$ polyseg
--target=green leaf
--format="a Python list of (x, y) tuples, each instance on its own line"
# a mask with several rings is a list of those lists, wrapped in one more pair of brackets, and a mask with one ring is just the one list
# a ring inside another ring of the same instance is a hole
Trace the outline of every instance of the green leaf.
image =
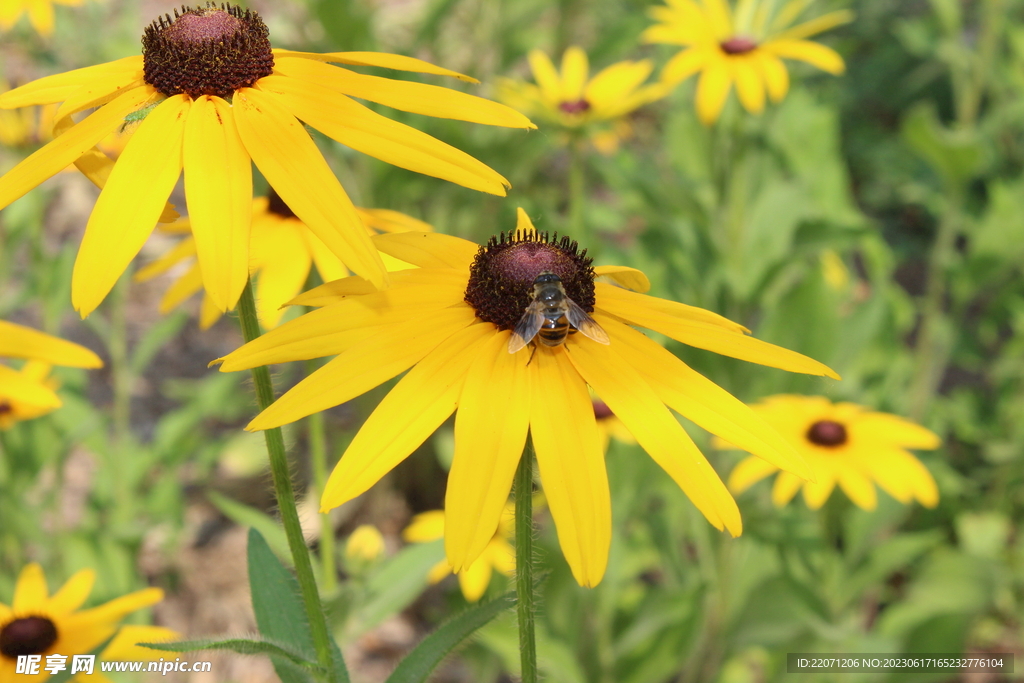
[(983, 160), (983, 149), (976, 135), (966, 130), (955, 131), (945, 128), (940, 122), (932, 104), (922, 104), (911, 111), (904, 119), (901, 132), (905, 142), (921, 157), (949, 184), (958, 185), (968, 180), (979, 171)]
[(355, 612), (347, 630), (349, 637), (357, 637), (403, 609), (419, 596), (427, 584), (427, 576), (431, 568), (444, 558), (443, 539), (432, 542), (407, 546), (384, 564), (370, 579), (367, 584), (368, 600)]
[(145, 334), (135, 347), (130, 362), (132, 373), (137, 375), (143, 372), (155, 356), (166, 344), (171, 339), (176, 336), (190, 317), (183, 311), (176, 311), (170, 315), (160, 318)]
[(303, 655), (281, 643), (275, 643), (265, 639), (258, 639), (236, 638), (223, 640), (205, 639), (173, 642), (149, 643), (139, 643), (140, 646), (156, 650), (176, 652), (188, 652), (206, 650), (228, 650), (241, 654), (251, 655), (266, 654), (274, 658), (284, 658), (293, 663), (307, 669), (318, 670), (318, 665), (313, 661), (306, 659)]
[(244, 527), (250, 527), (258, 532), (262, 538), (274, 552), (278, 558), (290, 559), (290, 550), (285, 532), (275, 519), (257, 509), (227, 497), (214, 491), (207, 491), (207, 498), (216, 508), (231, 520)]
[(440, 626), (423, 640), (420, 644), (401, 661), (391, 676), (387, 679), (387, 683), (423, 683), (438, 664), (460, 643), (503, 611), (515, 605), (516, 601), (514, 592), (510, 592), (494, 600), (470, 608)]

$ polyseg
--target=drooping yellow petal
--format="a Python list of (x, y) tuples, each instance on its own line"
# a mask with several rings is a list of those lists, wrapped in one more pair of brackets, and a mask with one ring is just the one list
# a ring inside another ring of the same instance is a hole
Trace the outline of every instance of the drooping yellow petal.
[(940, 437), (928, 429), (900, 417), (884, 413), (872, 412), (859, 415), (848, 427), (852, 440), (863, 441), (870, 443), (888, 443), (908, 448), (930, 450), (938, 448), (941, 444)]
[(709, 62), (704, 69), (698, 82), (696, 97), (696, 107), (699, 118), (706, 125), (711, 125), (717, 120), (724, 106), (731, 88), (732, 77), (731, 72), (727, 59), (714, 59)]
[(136, 282), (144, 282), (152, 279), (166, 272), (182, 261), (196, 254), (196, 242), (191, 236), (180, 241), (170, 250), (154, 261), (139, 269), (132, 278)]
[(467, 374), (455, 423), (455, 453), (447, 483), (445, 506), (446, 521), (445, 534), (446, 555), (454, 571), (458, 572), (475, 562), (492, 538), (501, 518), (525, 443), (530, 419), (530, 373), (521, 359), (506, 351), (510, 332), (501, 330), (482, 344)]
[(819, 483), (813, 484), (805, 482), (798, 477), (788, 472), (780, 472), (776, 478), (772, 490), (772, 503), (778, 507), (782, 507), (789, 503), (803, 486), (806, 498), (808, 490), (813, 487), (817, 490), (825, 490), (825, 496), (826, 500), (834, 485), (834, 480), (830, 477), (822, 481), (819, 473)]
[(95, 353), (84, 347), (18, 324), (0, 320), (0, 356), (44, 361), (54, 365), (87, 368), (98, 368), (104, 364)]
[(119, 126), (126, 115), (144, 105), (152, 96), (153, 88), (138, 88), (125, 93), (94, 112), (69, 130), (23, 160), (0, 178), (0, 209), (5, 207), (70, 164)]
[(635, 292), (642, 293), (649, 291), (651, 285), (649, 280), (645, 274), (641, 271), (636, 269), (623, 266), (617, 266), (608, 265), (604, 266), (595, 266), (594, 271), (596, 276), (607, 278), (619, 286)]
[(663, 69), (660, 75), (660, 81), (672, 85), (680, 83), (704, 68), (712, 54), (710, 50), (702, 45), (684, 50), (672, 57)]
[(213, 303), (209, 296), (204, 294), (201, 302), (199, 324), (200, 329), (204, 331), (212, 327), (221, 317), (222, 313)]
[(47, 412), (62, 405), (61, 400), (54, 391), (43, 383), (4, 365), (0, 364), (0, 381), (4, 396), (25, 405), (31, 406), (37, 410), (32, 412)]
[(143, 57), (139, 55), (110, 62), (61, 73), (38, 79), (19, 87), (0, 94), (0, 109), (9, 109), (60, 102), (66, 99), (78, 89), (101, 78), (120, 73), (126, 84), (136, 80), (143, 67)]
[(874, 510), (877, 506), (877, 496), (874, 486), (869, 479), (855, 467), (849, 463), (839, 469), (838, 483), (847, 496), (859, 507), (865, 510)]
[(283, 306), (300, 292), (309, 275), (312, 264), (311, 254), (305, 244), (302, 233), (287, 229), (276, 231), (283, 234), (274, 235), (274, 239), (263, 238), (265, 243), (259, 246), (253, 245), (254, 262), (259, 269), (256, 288), (257, 310), (260, 320), (266, 329), (277, 327), (284, 312)]
[(464, 570), (458, 573), (459, 584), (464, 597), (469, 602), (477, 602), (485, 593), (489, 585), (493, 571), (492, 565), (482, 557)]
[(321, 510), (326, 512), (363, 493), (420, 445), (456, 409), (466, 372), (480, 350), (480, 345), (494, 333), (491, 324), (477, 324), (457, 331), (432, 349), (389, 393), (365, 422), (332, 472), (321, 500)]
[(412, 57), (392, 54), (372, 52), (348, 52), (318, 53), (296, 52), (280, 49), (273, 49), (275, 62), (280, 59), (297, 58), (311, 59), (325, 62), (342, 63), (351, 65), (381, 67), (401, 71), (449, 76), (464, 81), (472, 83), (480, 83), (477, 79), (432, 64)]
[(55, 16), (52, 4), (46, 0), (38, 0), (28, 4), (27, 9), (30, 22), (34, 29), (42, 36), (51, 36), (54, 29)]
[(780, 102), (785, 96), (788, 91), (789, 85), (788, 71), (782, 61), (774, 55), (762, 50), (758, 50), (753, 53), (753, 58), (759, 68), (769, 96), (773, 102)]
[(410, 523), (402, 532), (402, 536), (405, 541), (422, 543), (439, 539), (444, 536), (445, 524), (445, 513), (441, 510), (431, 510), (415, 515)]
[(567, 102), (575, 102), (583, 98), (584, 88), (589, 76), (589, 66), (586, 52), (578, 46), (571, 46), (563, 54), (561, 69), (562, 83), (561, 100)]
[(184, 274), (174, 281), (164, 294), (160, 303), (159, 310), (161, 314), (166, 314), (203, 289), (203, 282), (199, 262), (194, 262)]
[(48, 590), (44, 573), (41, 566), (37, 563), (30, 563), (23, 568), (19, 574), (16, 584), (12, 604), (12, 608), (15, 613), (25, 613), (33, 608), (40, 609), (48, 598)]
[(535, 49), (528, 52), (528, 60), (536, 82), (540, 89), (543, 96), (549, 103), (556, 104), (561, 101), (562, 91), (561, 78), (547, 54), (540, 50)]
[(568, 344), (570, 360), (586, 381), (626, 426), (644, 449), (674, 480), (709, 521), (718, 529), (726, 528), (735, 537), (742, 533), (742, 524), (736, 503), (717, 474), (681, 426), (640, 375), (619, 356), (615, 345), (602, 345), (585, 340), (577, 344), (573, 338)]
[(833, 49), (815, 42), (804, 40), (774, 40), (762, 45), (763, 49), (779, 57), (800, 60), (834, 75), (839, 75), (845, 71), (845, 65), (841, 56)]
[[(759, 457), (751, 456), (738, 463), (728, 477), (728, 487), (734, 494), (739, 495), (756, 483), (778, 471), (777, 467)], [(794, 477), (798, 483), (799, 478)]]
[(54, 613), (60, 615), (72, 612), (81, 607), (89, 596), (95, 582), (96, 574), (93, 569), (84, 569), (77, 572), (50, 598), (48, 608)]
[(751, 57), (733, 57), (730, 61), (733, 67), (733, 73), (736, 84), (738, 97), (741, 103), (748, 112), (755, 114), (759, 114), (763, 112), (765, 104), (765, 87), (756, 62)]
[(311, 230), (353, 271), (381, 288), (389, 281), (383, 264), (350, 200), (313, 141), (302, 125), (282, 104), (279, 97), (251, 88), (243, 88), (234, 93), (233, 106), (238, 132), (250, 157), (284, 201), (307, 227)]
[(185, 172), (184, 183), (190, 219), (205, 288), (214, 304), (223, 311), (233, 308), (248, 280), (249, 251), (252, 199), (252, 175), (250, 158), (237, 131), (231, 105), (220, 97), (202, 96), (193, 102), (185, 125), (182, 155)]
[(661, 331), (660, 327), (685, 327), (693, 323), (701, 323), (701, 329), (708, 324), (736, 333), (750, 332), (745, 327), (722, 316), (705, 309), (630, 291), (601, 282), (595, 283), (596, 307), (640, 326)]
[[(182, 138), (191, 100), (186, 95), (176, 95), (165, 100), (150, 113), (129, 142), (113, 170), (91, 213), (75, 264), (72, 279), (72, 303), (83, 319), (97, 307), (141, 248), (152, 231), (181, 172), (182, 166)], [(72, 133), (73, 129), (57, 140)]]
[(530, 402), (530, 428), (544, 491), (558, 534), (559, 543), (576, 580), (582, 587), (594, 587), (605, 574), (611, 538), (611, 508), (607, 474), (590, 396), (584, 380), (563, 346), (553, 350), (538, 348), (530, 366), (533, 397)]
[(345, 95), (302, 80), (271, 75), (260, 80), (260, 88), (278, 94), (282, 104), (288, 107), (293, 115), (342, 144), (391, 164), (433, 177), (437, 177), (477, 190), (504, 196), (508, 181), (492, 169), (475, 158), (420, 131), (375, 113)]
[(783, 30), (794, 22), (815, 0), (788, 0), (782, 7), (774, 17), (770, 25), (769, 31), (773, 33)]
[[(460, 330), (472, 324), (476, 314), (467, 306), (438, 310), (425, 316), (415, 316), (385, 329), (353, 346), (299, 383), (256, 417), (245, 429), (252, 431), (267, 429), (285, 424), (345, 402), (360, 395), (397, 375), (422, 359), (440, 345), (447, 347), (452, 343), (444, 341)], [(331, 312), (328, 307), (312, 313)]]
[(291, 59), (275, 65), (275, 72), (289, 77), (301, 79), (315, 83), (319, 87), (330, 88), (346, 95), (375, 102), (399, 110), (433, 117), (458, 120), (498, 126), (529, 129), (537, 127), (524, 115), (505, 105), (447, 88), (420, 83), (364, 75), (317, 61), (305, 59)]
[(464, 270), (468, 273), (468, 269), (480, 247), (472, 242), (456, 237), (439, 233), (424, 233), (409, 232), (374, 236), (372, 240), (377, 249), (396, 258), (423, 268), (447, 268)]

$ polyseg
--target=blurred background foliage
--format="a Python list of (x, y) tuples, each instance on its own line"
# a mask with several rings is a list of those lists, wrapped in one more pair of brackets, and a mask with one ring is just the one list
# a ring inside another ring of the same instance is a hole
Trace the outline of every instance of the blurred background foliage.
[[(650, 275), (654, 294), (717, 311), (746, 325), (759, 337), (820, 359), (843, 375), (842, 382), (792, 375), (669, 343), (679, 356), (746, 402), (781, 392), (816, 393), (913, 418), (943, 436), (943, 448), (920, 455), (940, 486), (939, 507), (903, 506), (882, 493), (877, 511), (864, 512), (836, 492), (822, 511), (809, 511), (801, 500), (775, 510), (764, 482), (739, 498), (746, 533), (736, 540), (715, 532), (663, 472), (635, 446), (613, 441), (608, 453), (615, 531), (607, 577), (595, 590), (578, 588), (559, 553), (550, 521), (541, 512), (539, 536), (546, 572), (538, 635), (542, 669), (549, 680), (566, 682), (781, 681), (791, 652), (1024, 652), (1024, 390), (1024, 4), (1018, 0), (819, 0), (811, 14), (849, 7), (857, 19), (821, 38), (844, 56), (848, 72), (836, 78), (791, 61), (792, 91), (758, 118), (743, 112), (733, 95), (717, 125), (704, 127), (693, 112), (694, 78), (631, 116), (615, 151), (583, 150), (582, 241), (598, 262), (635, 266)], [(205, 364), (241, 343), (230, 318), (200, 334), (194, 315), (157, 315), (158, 291), (124, 281), (98, 312), (81, 324), (70, 310), (69, 273), (94, 189), (68, 172), (0, 213), (0, 315), (88, 345), (108, 361), (104, 371), (59, 370), (64, 408), (0, 434), (0, 600), (9, 599), (20, 566), (37, 559), (54, 578), (86, 566), (98, 568), (97, 603), (150, 582), (176, 592), (189, 568), (170, 560), (183, 548), (205, 548), (233, 524), (256, 526), (279, 551), (260, 443), (238, 432), (254, 409), (242, 376), (207, 371)], [(530, 78), (524, 55), (537, 47), (558, 58), (570, 44), (586, 48), (593, 72), (618, 60), (648, 58), (662, 66), (673, 50), (638, 43), (650, 0), (294, 0), (252, 3), (266, 18), (275, 46), (314, 51), (377, 50), (418, 56), (479, 78), (483, 85), (443, 84), (492, 97), (498, 76)], [(418, 633), (465, 604), (452, 578), (428, 590), (426, 572), (443, 555), (438, 543), (400, 547), (399, 531), (413, 513), (441, 507), (453, 436), (448, 426), (372, 492), (318, 527), (310, 511), (309, 537), (338, 560), (321, 565), (321, 583), (344, 644), (367, 649), (367, 634), (389, 619), (402, 619)], [(512, 132), (388, 112), (488, 162), (514, 184), (508, 199), (487, 196), (391, 166), (317, 138), (356, 205), (401, 210), (446, 232), (479, 241), (514, 225), (514, 208), (523, 205), (541, 230), (567, 232), (571, 152), (558, 129)], [(9, 84), (136, 53), (142, 26), (171, 5), (110, 0), (59, 10), (55, 37), (40, 38), (24, 22), (0, 39), (0, 68)], [(503, 681), (519, 667), (512, 615), (484, 628), (437, 680)], [(387, 387), (326, 414), (328, 453), (338, 454)], [(387, 557), (353, 563), (334, 542), (362, 523), (378, 524), (387, 539)], [(308, 433), (300, 423), (289, 433), (298, 477), (311, 482)], [(9, 168), (39, 143), (31, 138), (0, 147), (0, 170)], [(707, 434), (687, 426), (724, 477), (740, 454), (711, 452)], [(941, 674), (892, 675), (890, 681), (968, 680)], [(277, 368), (279, 388), (297, 380), (302, 368)], [(156, 241), (142, 253), (145, 261), (167, 247)], [(843, 680), (883, 680), (877, 675), (847, 674)], [(498, 576), (489, 594), (506, 589)]]

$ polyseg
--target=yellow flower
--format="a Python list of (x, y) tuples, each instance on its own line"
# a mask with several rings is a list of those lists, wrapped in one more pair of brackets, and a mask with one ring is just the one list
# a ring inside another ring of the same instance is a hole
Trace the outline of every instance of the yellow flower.
[(40, 35), (47, 36), (53, 34), (54, 24), (54, 12), (53, 5), (78, 6), (82, 4), (84, 0), (0, 0), (0, 31), (9, 31), (17, 22), (23, 14), (27, 13), (32, 26)]
[(8, 429), (16, 422), (41, 416), (61, 406), (62, 402), (54, 390), (53, 382), (47, 379), (51, 365), (87, 368), (102, 368), (102, 362), (96, 354), (81, 346), (14, 323), (0, 321), (0, 357), (20, 358), (28, 361), (19, 371), (0, 363), (0, 430)]
[[(44, 681), (52, 675), (44, 670), (47, 655), (57, 654), (68, 656), (68, 671), (73, 654), (88, 654), (117, 633), (120, 621), (130, 613), (159, 602), (163, 597), (163, 591), (157, 588), (147, 588), (89, 609), (79, 609), (88, 597), (95, 581), (95, 572), (88, 569), (76, 572), (58, 592), (50, 597), (42, 567), (33, 563), (23, 568), (16, 584), (13, 603), (9, 606), (0, 602), (0, 681), (19, 681), (23, 676), (15, 674), (18, 655), (42, 655), (40, 673), (35, 676), (24, 676), (25, 680)], [(147, 632), (141, 635), (163, 640), (178, 635), (161, 628), (160, 632)]]
[[(478, 558), (467, 567), (462, 568), (458, 573), (460, 588), (466, 600), (470, 602), (476, 602), (483, 596), (489, 585), (494, 570), (511, 577), (515, 569), (515, 552), (508, 540), (514, 535), (514, 504), (507, 504), (504, 509), (497, 528)], [(433, 510), (416, 515), (403, 533), (403, 537), (407, 542), (422, 543), (436, 540), (444, 537), (445, 515), (444, 510)], [(452, 568), (446, 558), (435, 565), (428, 574), (428, 580), (433, 584), (439, 582), (452, 573)]]
[[(166, 200), (184, 170), (184, 188), (205, 287), (219, 311), (227, 311), (235, 305), (248, 278), (253, 162), (296, 214), (350, 269), (383, 287), (387, 274), (351, 202), (305, 128), (306, 124), (343, 144), (399, 166), (503, 196), (508, 181), (480, 161), (417, 130), (383, 117), (351, 98), (358, 97), (414, 113), (512, 127), (534, 127), (524, 116), (501, 104), (441, 87), (364, 75), (328, 64), (334, 62), (458, 76), (452, 72), (409, 57), (375, 53), (303, 53), (271, 48), (266, 27), (257, 14), (234, 7), (222, 9), (210, 6), (162, 18), (148, 26), (143, 37), (143, 55), (46, 77), (0, 95), (0, 109), (63, 101), (55, 126), (57, 138), (0, 178), (0, 209), (6, 206), (73, 161), (103, 189), (86, 227), (72, 277), (72, 303), (84, 318), (98, 305), (139, 250), (163, 213)], [(93, 147), (108, 134), (126, 124), (138, 126), (115, 164)], [(71, 115), (98, 106), (95, 111), (76, 124)]]
[[(938, 502), (938, 489), (930, 472), (907, 449), (936, 449), (942, 441), (933, 432), (902, 418), (849, 403), (833, 403), (824, 397), (777, 394), (751, 407), (795, 447), (813, 468), (816, 482), (803, 482), (787, 472), (781, 472), (775, 479), (771, 500), (778, 506), (786, 505), (802, 486), (805, 501), (810, 508), (818, 509), (825, 503), (837, 483), (854, 503), (865, 510), (873, 510), (878, 502), (873, 482), (905, 505), (915, 499), (927, 507), (935, 507)], [(758, 458), (750, 457), (739, 463), (729, 477), (729, 486), (737, 495), (778, 469)], [(717, 440), (718, 448), (733, 447), (727, 440)]]
[[(247, 425), (251, 431), (278, 426), (349, 400), (409, 369), (363, 425), (330, 477), (321, 502), (325, 511), (360, 495), (406, 457), (458, 408), (455, 424), (455, 451), (446, 493), (446, 555), (455, 572), (471, 566), (490, 541), (501, 516), (527, 436), (531, 432), (545, 492), (563, 551), (579, 584), (593, 586), (603, 577), (612, 530), (607, 475), (588, 384), (625, 424), (643, 448), (666, 470), (714, 526), (741, 533), (740, 514), (732, 496), (668, 408), (676, 410), (711, 432), (739, 440), (780, 467), (810, 477), (810, 470), (793, 449), (743, 404), (630, 325), (646, 327), (693, 346), (792, 371), (837, 377), (829, 368), (807, 357), (746, 336), (743, 327), (708, 311), (652, 297), (593, 279), (598, 274), (637, 290), (648, 290), (647, 278), (635, 269), (613, 266), (591, 267), (591, 260), (569, 238), (553, 239), (535, 230), (521, 209), (517, 231), (492, 238), (486, 247), (438, 233), (403, 233), (374, 237), (377, 249), (420, 267), (392, 274), (392, 288), (370, 294), (360, 277), (331, 282), (299, 296), (293, 303), (324, 306), (282, 325), (223, 358), (223, 372), (334, 354), (338, 356), (290, 390)], [(564, 344), (508, 352), (511, 333), (531, 302), (534, 279), (547, 270), (557, 275), (569, 299), (590, 312), (609, 337), (610, 345), (573, 333)]]
[[(268, 196), (253, 200), (249, 272), (256, 280), (257, 313), (265, 329), (278, 326), (284, 311), (282, 307), (302, 290), (314, 264), (322, 280), (330, 281), (350, 274), (340, 260), (295, 215), (272, 189)], [(166, 272), (179, 263), (190, 262), (188, 270), (176, 280), (166, 292), (160, 304), (160, 312), (165, 314), (204, 288), (202, 274), (196, 257), (196, 243), (188, 220), (184, 219), (171, 224), (159, 226), (160, 232), (189, 235), (163, 256), (137, 271), (135, 281), (146, 281)], [(371, 235), (380, 232), (432, 231), (432, 226), (400, 212), (384, 209), (355, 209)], [(222, 316), (207, 293), (203, 298), (200, 316), (200, 329), (208, 329)], [(388, 271), (411, 267), (385, 254), (381, 257)]]
[(602, 452), (606, 452), (611, 438), (625, 444), (635, 444), (636, 440), (622, 422), (603, 401), (595, 400), (592, 403), (597, 427), (599, 431), (602, 445)]
[[(97, 661), (156, 661), (169, 655), (173, 658), (175, 653), (138, 646), (138, 643), (162, 643), (180, 639), (180, 634), (168, 628), (153, 626), (126, 625), (121, 628), (106, 647), (99, 653)], [(100, 670), (100, 666), (96, 665), (92, 674), (78, 673), (73, 680), (77, 683), (112, 683), (111, 679), (105, 676)]]
[(380, 531), (373, 525), (365, 524), (356, 528), (348, 538), (345, 551), (346, 555), (349, 559), (356, 559), (368, 562), (376, 560), (384, 551), (384, 539)]
[(667, 63), (661, 75), (662, 82), (674, 85), (701, 71), (701, 76), (697, 87), (696, 104), (698, 115), (706, 125), (717, 120), (734, 82), (741, 103), (747, 111), (757, 114), (764, 110), (766, 90), (773, 102), (781, 101), (789, 88), (789, 75), (781, 59), (797, 59), (837, 76), (845, 70), (841, 56), (830, 48), (805, 39), (852, 20), (854, 15), (847, 10), (834, 11), (795, 26), (790, 26), (814, 0), (789, 0), (775, 13), (775, 3), (767, 0), (739, 0), (734, 12), (727, 0), (668, 0), (668, 6), (652, 7), (651, 14), (660, 23), (647, 29), (642, 36), (645, 42), (681, 45), (686, 48)]
[(582, 128), (597, 122), (613, 121), (646, 104), (661, 98), (668, 92), (661, 83), (644, 85), (654, 66), (649, 60), (619, 62), (606, 68), (590, 80), (587, 54), (580, 48), (575, 46), (567, 49), (562, 58), (561, 73), (556, 70), (550, 59), (542, 50), (532, 50), (528, 56), (536, 84), (505, 78), (499, 84), (498, 97), (507, 104), (531, 116), (536, 116), (568, 129)]

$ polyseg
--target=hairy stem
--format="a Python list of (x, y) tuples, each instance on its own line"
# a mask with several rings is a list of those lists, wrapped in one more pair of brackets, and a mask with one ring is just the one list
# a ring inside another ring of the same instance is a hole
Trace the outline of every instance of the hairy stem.
[(521, 683), (537, 683), (537, 665), (534, 617), (533, 546), (532, 495), (532, 480), (533, 450), (528, 445), (522, 456), (516, 473), (514, 489), (515, 501), (515, 531), (517, 611), (521, 657)]
[[(318, 500), (326, 488), (328, 474), (326, 433), (323, 413), (317, 412), (307, 418), (310, 453), (314, 483), (314, 495)], [(334, 528), (329, 514), (321, 513), (320, 518), (321, 523), (320, 546), (320, 557), (323, 574), (323, 591), (331, 595), (337, 588), (337, 572), (335, 560), (335, 545)], [(306, 370), (307, 376), (317, 369), (316, 362), (311, 360), (306, 362)]]

